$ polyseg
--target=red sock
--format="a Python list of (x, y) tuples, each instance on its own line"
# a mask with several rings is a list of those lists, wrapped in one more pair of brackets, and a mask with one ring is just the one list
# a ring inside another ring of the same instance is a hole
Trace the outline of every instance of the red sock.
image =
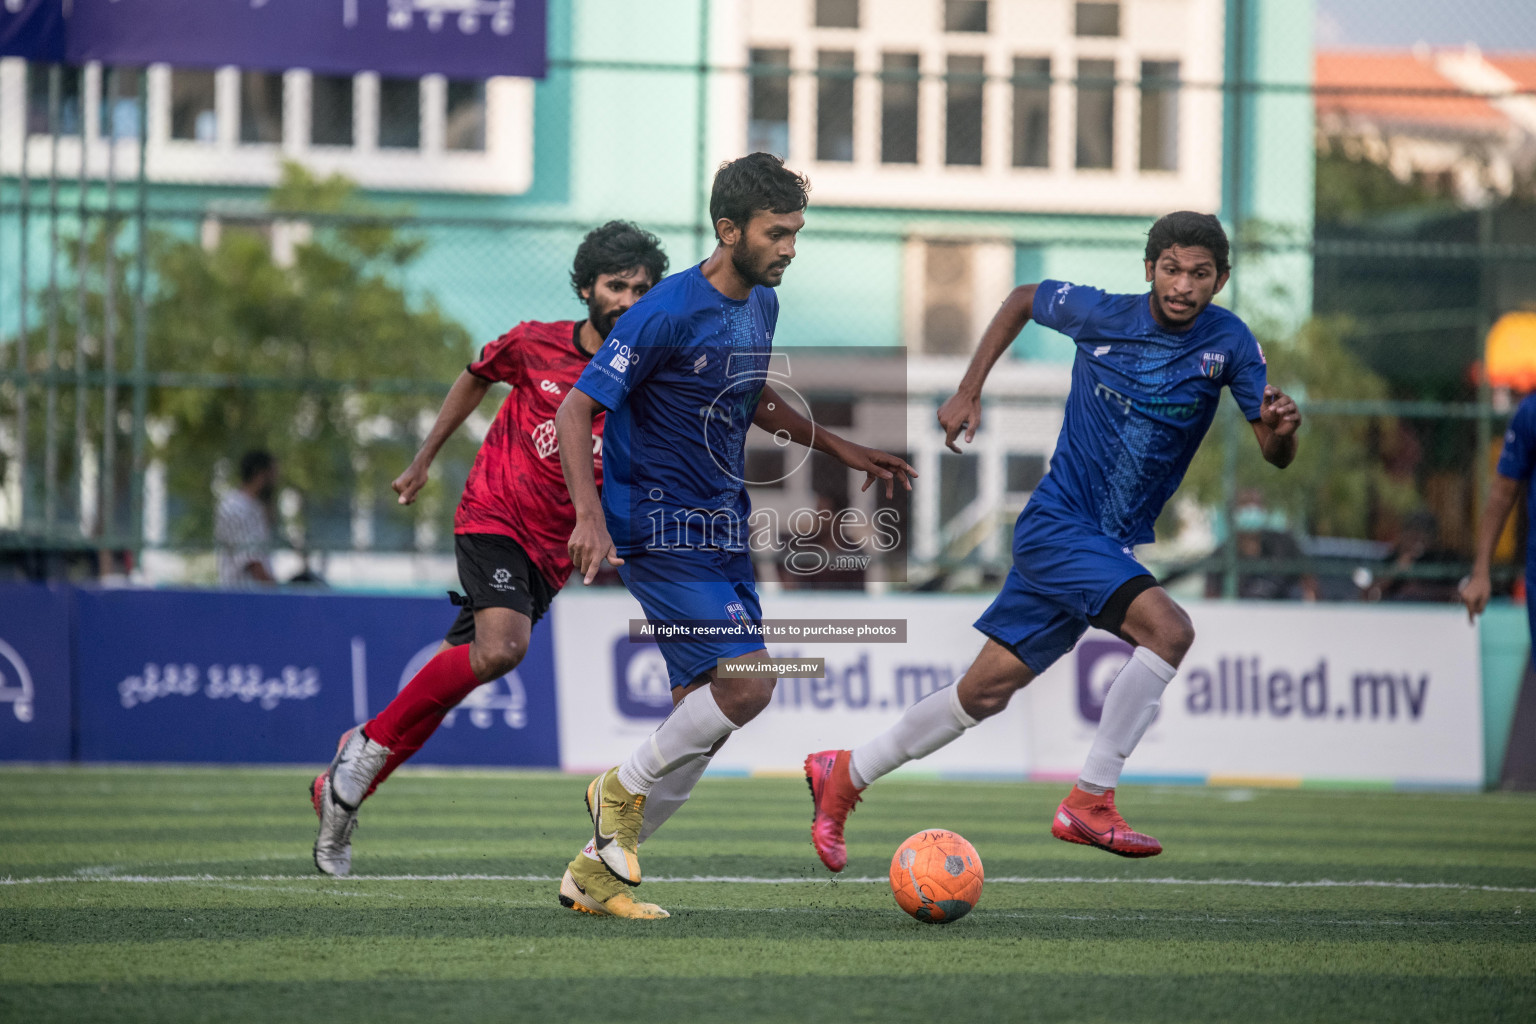
[(416, 753), (425, 742), (435, 731), (446, 716), (447, 711), (443, 710), (430, 715), (407, 730), (395, 743), (387, 745), (391, 752), (383, 767), (375, 778), (365, 796), (370, 796), (390, 775), (394, 770)]
[(419, 748), (445, 715), (481, 684), (470, 667), (469, 645), (460, 645), (439, 653), (422, 668), (379, 715), (365, 726), (367, 737), (395, 752), (414, 742), (411, 752)]

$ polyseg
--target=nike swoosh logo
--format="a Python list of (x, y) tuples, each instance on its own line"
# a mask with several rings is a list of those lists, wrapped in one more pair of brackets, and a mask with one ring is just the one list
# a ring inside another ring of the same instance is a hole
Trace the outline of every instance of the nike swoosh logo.
[(1064, 825), (1076, 828), (1092, 836), (1112, 839), (1114, 832), (1114, 827), (1104, 831), (1094, 830), (1078, 819), (1065, 812), (1059, 812), (1058, 816)]
[(617, 831), (605, 835), (601, 830), (601, 815), (602, 805), (599, 801), (598, 810), (594, 824), (594, 844), (596, 849), (600, 851), (604, 849), (613, 842), (617, 835)]

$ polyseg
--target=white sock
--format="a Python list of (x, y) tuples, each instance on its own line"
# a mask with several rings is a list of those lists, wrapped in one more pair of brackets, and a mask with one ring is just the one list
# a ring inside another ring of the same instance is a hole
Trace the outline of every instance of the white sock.
[(637, 842), (643, 843), (688, 800), (694, 787), (705, 772), (712, 760), (709, 754), (700, 754), (686, 762), (665, 776), (654, 785), (644, 805), (642, 825)]
[(726, 716), (717, 704), (711, 686), (705, 686), (684, 698), (655, 732), (639, 745), (618, 768), (618, 780), (630, 793), (645, 796), (659, 780), (695, 757), (708, 751), (721, 739), (739, 727)]
[(1080, 777), (1081, 781), (1104, 790), (1117, 786), (1126, 759), (1135, 748), (1156, 714), (1163, 691), (1178, 671), (1146, 647), (1137, 647), (1112, 683), (1103, 705), (1099, 726)]
[(861, 789), (906, 762), (924, 757), (959, 737), (965, 730), (978, 724), (960, 705), (957, 684), (929, 695), (907, 709), (897, 723), (880, 735), (853, 750), (850, 765), (850, 775), (855, 786)]

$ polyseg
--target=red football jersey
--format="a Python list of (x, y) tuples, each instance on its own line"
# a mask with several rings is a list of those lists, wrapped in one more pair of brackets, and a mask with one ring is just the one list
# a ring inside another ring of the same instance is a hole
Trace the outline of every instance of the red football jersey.
[[(523, 322), (485, 347), (467, 370), (486, 380), (503, 382), (512, 386), (478, 452), (455, 516), (455, 534), (483, 533), (507, 535), (519, 543), (548, 582), (557, 589), (563, 586), (573, 569), (567, 546), (576, 518), (561, 467), (554, 418), (561, 401), (590, 361), (578, 343), (579, 322), (564, 321), (552, 323)], [(592, 448), (598, 486), (602, 486), (601, 441), (603, 414), (594, 417)]]

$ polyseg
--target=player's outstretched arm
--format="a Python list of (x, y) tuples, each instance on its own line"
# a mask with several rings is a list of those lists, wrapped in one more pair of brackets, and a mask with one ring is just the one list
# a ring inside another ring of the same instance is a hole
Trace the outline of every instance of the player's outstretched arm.
[(887, 499), (894, 496), (895, 483), (899, 479), (907, 490), (911, 490), (911, 480), (918, 476), (914, 468), (895, 455), (854, 443), (824, 428), (818, 428), (813, 422), (790, 407), (771, 386), (764, 386), (752, 423), (768, 432), (785, 436), (791, 441), (827, 453), (848, 467), (866, 473), (866, 479), (860, 491), (866, 490), (878, 480), (885, 482)]
[(1260, 419), (1251, 422), (1265, 460), (1279, 468), (1285, 468), (1294, 460), (1297, 450), (1296, 434), (1302, 420), (1295, 401), (1274, 385), (1266, 385), (1260, 408)]
[(962, 451), (955, 443), (956, 436), (964, 429), (966, 443), (972, 442), (981, 422), (981, 392), (984, 382), (992, 367), (1014, 340), (1032, 315), (1037, 284), (1024, 284), (1013, 289), (987, 327), (955, 394), (938, 409), (938, 420), (945, 433), (945, 444), (956, 453)]
[(591, 442), (593, 421), (597, 412), (602, 408), (598, 402), (577, 388), (572, 386), (558, 409), (555, 423), (562, 469), (576, 515), (576, 522), (568, 543), (568, 549), (577, 573), (582, 576), (584, 584), (590, 584), (604, 559), (615, 566), (623, 563), (606, 528), (596, 484)]
[(467, 371), (462, 372), (451, 387), (432, 428), (417, 454), (404, 472), (392, 482), (392, 487), (399, 495), (398, 504), (411, 505), (419, 492), (427, 484), (429, 467), (444, 443), (478, 406), (492, 383)]
[(1498, 539), (1503, 530), (1505, 522), (1518, 500), (1520, 481), (1495, 472), (1479, 527), (1475, 557), (1471, 573), (1461, 586), (1460, 596), (1472, 621), (1484, 611), (1491, 595), (1491, 563)]

